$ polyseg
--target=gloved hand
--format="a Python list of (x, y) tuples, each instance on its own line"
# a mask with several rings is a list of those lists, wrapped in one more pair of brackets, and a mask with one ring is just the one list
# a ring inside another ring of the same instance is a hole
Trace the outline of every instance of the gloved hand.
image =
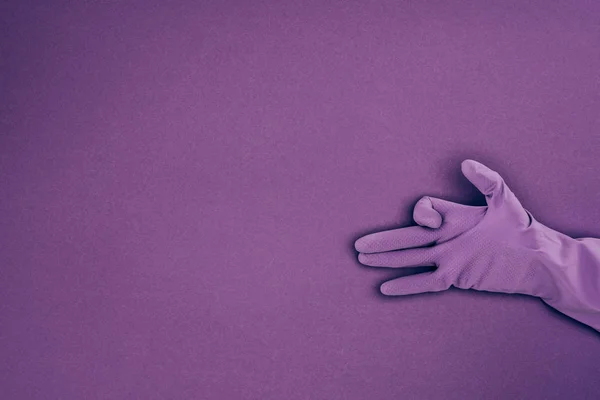
[(554, 308), (600, 331), (600, 239), (575, 239), (542, 225), (523, 207), (498, 173), (473, 160), (467, 160), (462, 163), (462, 173), (486, 196), (487, 206), (467, 206), (427, 196), (420, 199), (414, 209), (414, 220), (420, 225), (366, 235), (355, 242), (361, 264), (380, 267), (436, 266), (434, 271), (398, 278), (381, 284), (381, 293), (388, 295), (406, 295), (447, 290), (450, 286), (494, 292), (519, 293), (538, 297)]

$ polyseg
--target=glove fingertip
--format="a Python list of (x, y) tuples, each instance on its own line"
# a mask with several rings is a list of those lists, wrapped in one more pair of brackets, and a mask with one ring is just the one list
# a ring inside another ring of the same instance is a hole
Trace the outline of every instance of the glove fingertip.
[(381, 284), (380, 289), (381, 293), (387, 296), (392, 296), (396, 293), (394, 293), (392, 285), (387, 282)]
[(481, 164), (476, 161), (471, 159), (465, 159), (465, 160), (461, 162), (461, 170), (463, 173), (463, 175), (468, 176), (476, 171), (476, 168)]
[(369, 253), (371, 249), (371, 242), (365, 237), (361, 237), (355, 241), (354, 246), (355, 250), (360, 253)]
[(440, 227), (442, 223), (442, 215), (438, 211), (434, 209), (430, 198), (424, 196), (415, 206), (413, 213), (413, 218), (416, 223), (422, 226), (435, 229)]

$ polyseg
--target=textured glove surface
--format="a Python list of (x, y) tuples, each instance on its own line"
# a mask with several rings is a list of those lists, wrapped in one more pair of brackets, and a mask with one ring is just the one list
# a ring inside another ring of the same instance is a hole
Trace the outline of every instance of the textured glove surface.
[(574, 239), (541, 224), (525, 209), (498, 173), (473, 160), (467, 160), (462, 163), (462, 173), (486, 196), (487, 206), (469, 206), (427, 196), (420, 199), (414, 207), (414, 220), (420, 225), (365, 235), (356, 241), (355, 246), (361, 263), (369, 266), (398, 268), (420, 266), (436, 266), (434, 271), (399, 278), (383, 283), (381, 293), (388, 295), (405, 295), (441, 291), (451, 287), (508, 293), (518, 293), (540, 297), (548, 304), (580, 320), (594, 319), (592, 325), (600, 323), (600, 242), (596, 239)]

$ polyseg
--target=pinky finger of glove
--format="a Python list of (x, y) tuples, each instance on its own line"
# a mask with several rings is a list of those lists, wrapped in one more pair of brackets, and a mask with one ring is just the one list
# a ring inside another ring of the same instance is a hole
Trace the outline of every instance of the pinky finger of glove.
[(399, 296), (417, 294), (421, 293), (436, 292), (447, 290), (451, 285), (442, 275), (436, 271), (417, 274), (394, 279), (383, 283), (380, 288), (382, 294), (389, 296)]

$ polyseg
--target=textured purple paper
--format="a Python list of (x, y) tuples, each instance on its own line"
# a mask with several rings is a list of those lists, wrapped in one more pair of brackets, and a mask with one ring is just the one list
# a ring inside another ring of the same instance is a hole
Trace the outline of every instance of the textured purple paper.
[(0, 398), (5, 399), (329, 399), (596, 399), (600, 390), (600, 338), (598, 333), (556, 312), (532, 297), (457, 291), (388, 299), (377, 293), (379, 284), (396, 273), (359, 266), (352, 244), (360, 235), (411, 223), (411, 207), (424, 194), (469, 204), (483, 204), (483, 199), (456, 168), (465, 157), (480, 160), (499, 172), (541, 223), (572, 236), (600, 236), (600, 3), (595, 1), (279, 1), (122, 2), (10, 1), (0, 6)]

